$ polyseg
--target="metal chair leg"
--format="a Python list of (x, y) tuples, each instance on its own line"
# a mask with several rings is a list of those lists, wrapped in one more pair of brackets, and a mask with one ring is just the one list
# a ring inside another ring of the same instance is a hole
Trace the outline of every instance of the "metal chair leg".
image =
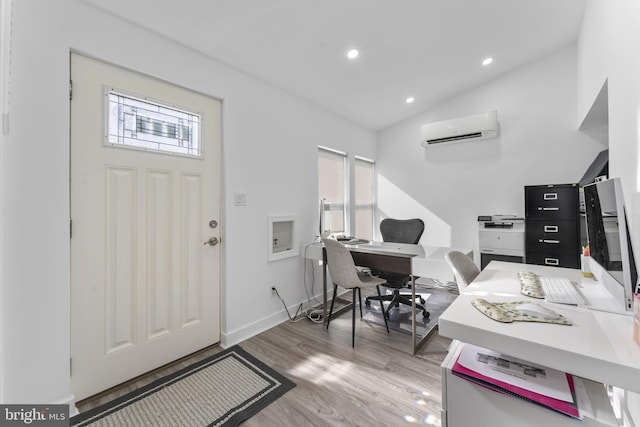
[(391, 314), (391, 310), (396, 307), (400, 308), (401, 304), (400, 305), (399, 295), (397, 290), (394, 290), (386, 312), (386, 313), (389, 317)]
[(326, 329), (328, 329), (331, 318), (332, 313), (337, 293), (337, 285), (334, 284), (334, 290), (331, 304), (327, 320)]
[(360, 316), (361, 320), (363, 318), (362, 303), (361, 292), (361, 288), (357, 288), (358, 290), (358, 295), (360, 311)]
[(390, 332), (389, 330), (386, 313), (385, 314), (384, 306), (380, 290), (379, 286), (376, 286), (377, 291), (378, 295), (380, 298), (381, 311), (383, 319), (384, 319), (386, 329), (388, 333)]

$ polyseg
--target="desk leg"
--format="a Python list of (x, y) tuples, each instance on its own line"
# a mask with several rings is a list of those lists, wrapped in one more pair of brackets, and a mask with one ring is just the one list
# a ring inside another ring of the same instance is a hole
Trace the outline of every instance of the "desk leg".
[(416, 285), (415, 276), (411, 275), (412, 289), (412, 328), (413, 350), (414, 356), (434, 331), (437, 330), (437, 325), (432, 328), (429, 332), (425, 333), (426, 334), (419, 339), (418, 340), (417, 333), (416, 308)]
[(416, 287), (415, 276), (411, 275), (412, 300), (412, 309), (411, 314), (412, 312), (411, 320), (412, 318), (412, 336), (413, 350), (413, 354), (415, 354), (417, 350), (417, 342), (416, 319)]
[(323, 302), (322, 306), (323, 312), (323, 326), (326, 326), (328, 318), (327, 307), (327, 260), (326, 251), (323, 247)]

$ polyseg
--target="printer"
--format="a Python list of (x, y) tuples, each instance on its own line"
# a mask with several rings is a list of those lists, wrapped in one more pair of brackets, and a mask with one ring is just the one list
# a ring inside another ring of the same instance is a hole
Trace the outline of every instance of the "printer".
[(495, 214), (493, 215), (482, 215), (478, 216), (479, 231), (479, 249), (481, 260), (481, 268), (485, 268), (488, 263), (493, 260), (522, 263), (525, 262), (525, 224), (524, 217), (520, 217), (516, 215)]

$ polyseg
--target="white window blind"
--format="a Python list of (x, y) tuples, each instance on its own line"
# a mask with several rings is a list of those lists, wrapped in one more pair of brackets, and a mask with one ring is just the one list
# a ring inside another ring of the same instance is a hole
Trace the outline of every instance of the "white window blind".
[(328, 216), (331, 233), (345, 233), (346, 193), (346, 154), (321, 147), (318, 147), (318, 154), (319, 199), (325, 199), (328, 203)]
[(373, 224), (374, 218), (374, 171), (375, 165), (373, 161), (367, 159), (356, 157), (354, 167), (355, 165), (355, 237), (373, 240), (374, 228)]

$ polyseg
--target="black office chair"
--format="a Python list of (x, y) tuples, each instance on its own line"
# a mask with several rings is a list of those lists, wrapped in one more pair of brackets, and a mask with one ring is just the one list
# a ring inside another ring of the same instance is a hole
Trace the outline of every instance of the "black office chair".
[[(389, 242), (415, 244), (419, 242), (424, 230), (424, 222), (420, 219), (409, 219), (405, 220), (386, 218), (380, 222), (380, 230), (384, 242)], [(384, 314), (388, 319), (392, 308), (401, 306), (400, 304), (412, 306), (411, 295), (401, 294), (400, 290), (410, 287), (411, 280), (411, 276), (397, 273), (380, 271), (372, 271), (375, 276), (383, 278), (387, 281), (383, 286), (394, 289), (392, 295), (384, 295), (380, 297), (374, 296), (367, 297), (365, 301), (366, 305), (370, 305), (370, 300), (376, 300), (389, 301), (389, 304)], [(416, 308), (422, 311), (423, 318), (428, 319), (430, 314), (424, 307), (425, 300), (419, 296), (415, 296), (420, 299), (420, 303), (416, 304)]]

